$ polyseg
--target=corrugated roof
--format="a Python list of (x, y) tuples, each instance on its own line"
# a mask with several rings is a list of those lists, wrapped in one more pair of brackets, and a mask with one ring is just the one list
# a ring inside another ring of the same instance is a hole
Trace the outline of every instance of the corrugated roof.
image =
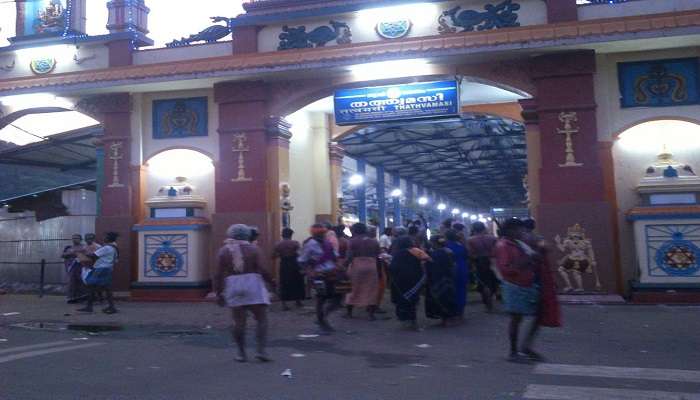
[(101, 134), (102, 130), (99, 126), (95, 126), (55, 135), (44, 141), (22, 146), (17, 146), (4, 150), (0, 150), (0, 203), (23, 197), (34, 195), (61, 188), (81, 186), (88, 187), (94, 186), (97, 174), (96, 169), (96, 150), (93, 142), (95, 137)]
[[(482, 115), (466, 114), (457, 119), (433, 120), (405, 123), (386, 123), (368, 126), (338, 141), (350, 157), (361, 159), (372, 165), (382, 165), (386, 172), (395, 173), (412, 182), (433, 190), (465, 206), (486, 209), (493, 207), (517, 207), (522, 205), (525, 199), (523, 178), (527, 173), (527, 155), (525, 139), (525, 129), (522, 123), (501, 118)], [(344, 196), (351, 199), (354, 193), (350, 190)]]

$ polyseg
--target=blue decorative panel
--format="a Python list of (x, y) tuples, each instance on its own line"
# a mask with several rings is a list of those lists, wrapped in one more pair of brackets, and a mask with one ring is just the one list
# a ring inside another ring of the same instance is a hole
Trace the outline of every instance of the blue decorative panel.
[(700, 224), (679, 224), (677, 225), (646, 225), (645, 232), (647, 251), (647, 258), (649, 262), (648, 271), (650, 277), (683, 277), (700, 276)]
[(700, 81), (698, 71), (698, 58), (687, 58), (685, 59), (659, 60), (618, 64), (618, 70), (622, 107), (657, 107), (696, 104), (700, 103)]
[(184, 234), (175, 234), (171, 235), (144, 235), (145, 245), (145, 262), (144, 269), (146, 277), (163, 277), (184, 278), (188, 276), (188, 236)]
[(157, 100), (153, 102), (153, 139), (167, 139), (204, 136), (208, 136), (208, 101), (207, 97), (192, 98)]
[(336, 91), (334, 100), (336, 125), (349, 125), (388, 121), (455, 116), (459, 114), (459, 86), (455, 80), (446, 81), (415, 83), (354, 89), (343, 89)]
[(68, 27), (69, 23), (70, 7), (68, 0), (27, 0), (21, 4), (21, 11), (23, 15), (20, 15), (23, 23), (23, 30), (17, 33), (18, 36), (25, 36), (41, 34), (49, 35), (56, 34), (63, 34)]

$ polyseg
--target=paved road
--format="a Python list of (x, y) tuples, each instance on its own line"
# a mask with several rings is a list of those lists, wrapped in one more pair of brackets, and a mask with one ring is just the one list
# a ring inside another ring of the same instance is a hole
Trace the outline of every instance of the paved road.
[[(544, 331), (540, 339), (540, 350), (548, 356), (550, 365), (515, 365), (506, 362), (505, 316), (483, 314), (477, 305), (470, 305), (467, 325), (451, 329), (429, 328), (417, 333), (400, 332), (395, 321), (335, 320), (340, 332), (332, 337), (299, 338), (314, 331), (310, 310), (272, 313), (271, 353), (276, 361), (268, 364), (252, 363), (243, 365), (233, 362), (225, 311), (209, 304), (124, 303), (116, 316), (75, 314), (57, 298), (38, 299), (18, 296), (1, 296), (0, 301), (0, 399), (380, 399), (435, 399), (674, 400), (700, 400), (700, 308), (655, 306), (574, 306), (565, 308), (566, 328)], [(113, 325), (123, 329), (94, 335), (78, 330), (62, 330), (68, 325)], [(12, 325), (26, 323), (35, 328), (43, 321), (45, 329), (24, 329)], [(279, 375), (288, 368), (292, 373), (291, 379)]]

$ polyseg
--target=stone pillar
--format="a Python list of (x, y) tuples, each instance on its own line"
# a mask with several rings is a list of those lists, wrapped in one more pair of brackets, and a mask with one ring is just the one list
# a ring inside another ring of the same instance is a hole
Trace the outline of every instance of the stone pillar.
[[(283, 118), (277, 117), (270, 117), (267, 122), (268, 149), (269, 189), (268, 207), (272, 214), (272, 230), (274, 240), (281, 239), (282, 219), (282, 207), (281, 209), (282, 194), (281, 185), (289, 183), (290, 158), (289, 153), (290, 142), (292, 135), (290, 129), (292, 125)], [(290, 188), (291, 192), (290, 199), (294, 205), (294, 188)]]
[(578, 17), (576, 0), (546, 0), (547, 6), (548, 23), (552, 23), (574, 21), (578, 20)]
[(421, 197), (414, 193), (414, 187), (411, 181), (406, 180), (406, 203), (405, 218), (408, 220), (412, 219), (414, 214), (416, 210), (420, 210), (424, 207), (418, 204), (418, 199)]
[(219, 161), (216, 166), (215, 175), (215, 186), (216, 208), (212, 220), (212, 242), (214, 247), (218, 247), (226, 237), (226, 230), (231, 224), (240, 223), (258, 227), (260, 234), (259, 244), (267, 256), (280, 232), (273, 231), (279, 222), (274, 220), (279, 213), (279, 200), (280, 170), (285, 158), (279, 154), (284, 150), (288, 137), (284, 131), (289, 128), (280, 120), (270, 120), (268, 112), (268, 88), (263, 82), (226, 82), (217, 84), (214, 88), (215, 100), (219, 108)]
[(532, 99), (520, 100), (520, 104), (523, 110), (522, 113), (526, 129), (526, 140), (528, 167), (527, 178), (526, 182), (528, 189), (528, 207), (532, 216), (536, 221), (538, 218), (538, 209), (540, 197), (539, 173), (541, 166), (540, 132), (536, 100)]
[(136, 236), (132, 229), (138, 214), (136, 201), (140, 196), (139, 176), (132, 176), (131, 123), (131, 99), (128, 93), (120, 93), (87, 98), (82, 100), (77, 107), (88, 108), (90, 114), (102, 121), (104, 135), (99, 142), (97, 154), (103, 157), (97, 164), (103, 166), (100, 171), (104, 174), (98, 178), (100, 211), (96, 219), (96, 232), (99, 242), (103, 240), (105, 233), (112, 231), (120, 235), (118, 242), (120, 254), (119, 261), (115, 268), (113, 288), (116, 292), (129, 290), (137, 260), (136, 250), (138, 246)]
[[(607, 191), (606, 182), (597, 134), (596, 107), (594, 88), (594, 75), (596, 71), (595, 54), (591, 50), (542, 56), (535, 59), (532, 70), (537, 89), (537, 114), (540, 132), (540, 155), (539, 189), (540, 201), (538, 209), (540, 231), (551, 244), (558, 234), (564, 239), (568, 230), (578, 224), (592, 242), (598, 267), (582, 274), (586, 291), (596, 291), (596, 272), (602, 285), (601, 292), (616, 292), (618, 287), (616, 280), (618, 266), (615, 257), (615, 244), (616, 221), (614, 217), (614, 205)], [(567, 253), (555, 251), (554, 260), (559, 260)]]
[(112, 0), (107, 3), (107, 7), (109, 11), (107, 28), (111, 35), (119, 36), (119, 39), (108, 42), (107, 46), (109, 50), (109, 63), (110, 67), (124, 66), (133, 64), (133, 52), (137, 47), (152, 44), (152, 41), (146, 38), (148, 31), (148, 15), (150, 10), (145, 4), (145, 0)]
[(334, 223), (342, 223), (343, 211), (340, 203), (342, 196), (342, 166), (345, 152), (337, 143), (329, 143), (329, 155), (331, 175), (331, 212), (334, 217)]
[[(401, 206), (401, 198), (404, 194), (402, 192), (402, 196), (393, 197), (393, 209), (394, 221), (393, 226), (402, 226), (403, 220)], [(392, 174), (392, 183), (394, 189), (399, 189), (399, 191), (401, 187), (400, 182), (400, 176), (397, 174)]]
[(363, 177), (362, 183), (355, 188), (355, 191), (358, 202), (358, 218), (360, 223), (367, 224), (367, 206), (366, 189), (367, 185), (366, 168), (366, 164), (364, 160), (357, 160), (357, 173)]
[(380, 234), (382, 234), (387, 225), (386, 206), (386, 194), (385, 175), (385, 171), (383, 165), (378, 165), (376, 168), (377, 179), (376, 186), (376, 192), (378, 204), (379, 224), (379, 228)]

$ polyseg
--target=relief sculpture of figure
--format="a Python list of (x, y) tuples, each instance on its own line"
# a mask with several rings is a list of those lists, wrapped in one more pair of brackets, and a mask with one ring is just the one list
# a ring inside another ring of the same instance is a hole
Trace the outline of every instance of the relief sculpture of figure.
[(284, 25), (279, 36), (280, 41), (278, 50), (300, 49), (305, 48), (323, 47), (328, 43), (334, 41), (340, 45), (352, 43), (352, 33), (350, 28), (347, 23), (336, 21), (330, 21), (328, 26), (321, 26), (314, 29), (309, 32), (306, 31), (306, 26), (291, 27)]
[(566, 255), (559, 262), (559, 274), (565, 284), (563, 292), (567, 293), (571, 292), (578, 293), (584, 292), (583, 281), (583, 273), (594, 274), (595, 280), (595, 290), (601, 290), (601, 285), (597, 271), (597, 264), (591, 240), (585, 237), (585, 231), (578, 223), (567, 229), (567, 235), (562, 239), (558, 234), (555, 238), (555, 242), (559, 250)]
[(291, 212), (295, 207), (292, 205), (290, 197), (291, 191), (289, 184), (285, 183), (281, 185), (281, 192), (280, 207), (282, 211), (282, 226), (285, 228), (289, 228), (291, 224)]

